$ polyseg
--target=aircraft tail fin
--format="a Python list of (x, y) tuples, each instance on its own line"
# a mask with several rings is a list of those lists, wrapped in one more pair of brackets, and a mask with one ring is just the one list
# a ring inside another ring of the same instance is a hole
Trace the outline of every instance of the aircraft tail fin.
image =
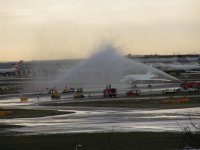
[(23, 60), (20, 60), (19, 62), (14, 65), (14, 67), (16, 70), (20, 70), (22, 65), (23, 65)]

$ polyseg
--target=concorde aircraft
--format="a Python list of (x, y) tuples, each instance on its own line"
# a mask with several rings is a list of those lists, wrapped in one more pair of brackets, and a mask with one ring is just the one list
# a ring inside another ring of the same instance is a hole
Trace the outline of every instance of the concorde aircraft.
[(150, 72), (145, 73), (147, 74), (142, 74), (128, 75), (124, 76), (121, 80), (121, 82), (138, 81), (171, 81), (167, 79), (162, 79), (160, 78), (156, 75)]
[(153, 86), (149, 83), (156, 82), (163, 82), (172, 81), (168, 79), (161, 78), (158, 76), (150, 72), (145, 73), (147, 74), (142, 74), (128, 75), (124, 76), (121, 80), (122, 83), (127, 83), (131, 85), (131, 87), (137, 87), (136, 83), (140, 82), (141, 83), (148, 83), (148, 87), (149, 87)]
[(195, 70), (200, 70), (200, 65), (197, 63), (189, 63), (183, 64), (177, 63), (167, 64), (159, 63), (155, 63), (157, 64), (153, 65), (154, 67), (159, 68), (162, 70), (182, 70), (186, 71)]

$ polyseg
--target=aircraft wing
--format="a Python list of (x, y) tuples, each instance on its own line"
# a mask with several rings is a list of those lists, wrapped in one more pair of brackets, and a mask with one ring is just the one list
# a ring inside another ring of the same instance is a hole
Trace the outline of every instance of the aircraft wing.
[(144, 75), (128, 75), (124, 77), (121, 81), (122, 82), (130, 82), (145, 81), (172, 81), (168, 79), (163, 79), (152, 77), (154, 76)]

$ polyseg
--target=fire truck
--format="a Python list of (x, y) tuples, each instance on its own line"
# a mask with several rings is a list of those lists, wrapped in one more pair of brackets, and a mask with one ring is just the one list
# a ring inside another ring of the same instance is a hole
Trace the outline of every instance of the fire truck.
[(116, 97), (117, 95), (117, 89), (116, 88), (112, 88), (110, 84), (109, 87), (107, 85), (106, 89), (103, 90), (103, 96), (106, 97)]
[(139, 96), (140, 94), (140, 90), (128, 90), (130, 91), (126, 92), (126, 96), (130, 97), (131, 96)]
[(51, 94), (51, 98), (54, 99), (60, 99), (61, 97), (60, 93), (59, 92), (55, 90), (55, 92), (54, 90)]
[(200, 82), (184, 82), (180, 84), (180, 88), (181, 87), (184, 89), (188, 89), (193, 88), (200, 89)]
[(77, 88), (75, 94), (74, 92), (74, 97), (73, 95), (74, 99), (78, 99), (85, 98), (85, 96), (83, 94), (83, 89), (81, 88)]

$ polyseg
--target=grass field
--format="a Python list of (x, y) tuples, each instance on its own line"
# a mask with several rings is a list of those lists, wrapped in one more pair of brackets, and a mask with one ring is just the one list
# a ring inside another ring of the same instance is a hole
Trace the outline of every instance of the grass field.
[(1, 150), (75, 150), (77, 145), (78, 150), (169, 150), (182, 149), (186, 145), (192, 145), (191, 141), (187, 139), (184, 134), (176, 133), (165, 133), (143, 132), (134, 132), (132, 133), (103, 133), (81, 134), (71, 134), (49, 135), (39, 135), (17, 136), (0, 136), (0, 142)]
[[(195, 147), (196, 148), (200, 148), (200, 143), (196, 142), (193, 138), (189, 137), (185, 132), (181, 133), (157, 132), (141, 132), (121, 133), (117, 133), (113, 132), (111, 133), (89, 133), (67, 134), (41, 135), (23, 135), (17, 136), (17, 133), (12, 133), (5, 135), (0, 135), (0, 150), (65, 150), (180, 150), (187, 146)], [(125, 100), (116, 100), (103, 101), (77, 102), (54, 104), (50, 104), (56, 107), (60, 105), (65, 106), (72, 106), (107, 107), (115, 107), (151, 109), (166, 109), (179, 108), (200, 107), (200, 98), (191, 98), (190, 101), (182, 103), (172, 103), (166, 104), (162, 103), (160, 99), (142, 100), (133, 100), (129, 99)], [(39, 110), (17, 109), (0, 109), (0, 111), (9, 111), (8, 115), (0, 116), (0, 119), (24, 118), (31, 117), (40, 117), (53, 115), (57, 115), (67, 113), (65, 112), (54, 111), (48, 110)], [(21, 126), (6, 125), (0, 124), (0, 130), (6, 130), (6, 128), (20, 127)]]
[(80, 102), (75, 102), (57, 103), (45, 104), (43, 105), (58, 106), (77, 106), (96, 107), (117, 107), (130, 108), (155, 109), (171, 109), (176, 108), (174, 109), (181, 108), (187, 108), (196, 107), (200, 107), (200, 99), (199, 97), (193, 98), (188, 97), (189, 101), (185, 102), (169, 103), (163, 103), (163, 100), (173, 100), (173, 98), (161, 99), (133, 99), (129, 98), (122, 100), (118, 100), (117, 98), (113, 99), (105, 100), (104, 99), (97, 101), (85, 101), (84, 103), (84, 100)]

